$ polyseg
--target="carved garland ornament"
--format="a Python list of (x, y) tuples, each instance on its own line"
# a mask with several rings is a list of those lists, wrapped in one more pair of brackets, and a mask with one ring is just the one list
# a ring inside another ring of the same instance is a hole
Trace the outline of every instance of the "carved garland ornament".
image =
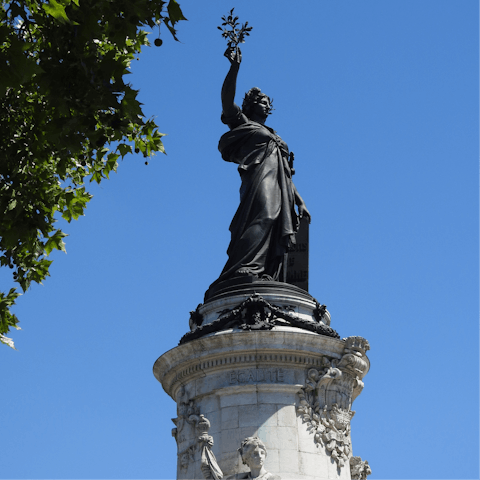
[(179, 342), (180, 345), (205, 335), (211, 333), (235, 327), (245, 330), (269, 330), (278, 325), (287, 325), (299, 328), (335, 338), (339, 338), (338, 333), (329, 326), (330, 322), (330, 316), (327, 311), (325, 306), (317, 303), (314, 313), (315, 322), (303, 320), (293, 313), (271, 304), (258, 294), (249, 297), (235, 308), (219, 312), (218, 319), (208, 324), (201, 326), (203, 320), (199, 310), (200, 304), (196, 310), (191, 312), (189, 324), (192, 331), (184, 335)]
[(350, 422), (355, 413), (351, 408), (354, 399), (360, 394), (364, 385), (362, 380), (368, 369), (368, 363), (365, 357), (365, 352), (370, 348), (367, 340), (361, 337), (349, 337), (345, 339), (344, 354), (340, 360), (323, 357), (323, 369), (310, 369), (307, 374), (306, 384), (299, 393), (300, 401), (297, 411), (310, 432), (314, 433), (314, 440), (317, 445), (323, 447), (334, 460), (339, 468), (343, 467), (351, 456)]

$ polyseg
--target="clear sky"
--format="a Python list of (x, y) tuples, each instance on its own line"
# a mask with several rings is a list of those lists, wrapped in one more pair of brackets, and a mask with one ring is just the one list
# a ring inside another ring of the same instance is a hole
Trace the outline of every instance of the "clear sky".
[[(374, 479), (471, 479), (479, 477), (478, 237), (479, 131), (479, 8), (476, 0), (358, 0), (262, 1), (242, 0), (235, 8), (241, 19), (254, 27), (244, 46), (236, 102), (254, 85), (273, 97), (275, 110), (268, 121), (295, 153), (295, 182), (313, 217), (310, 232), (310, 293), (328, 308), (339, 336), (362, 335), (370, 341), (371, 370), (365, 378), (364, 392), (355, 400), (352, 424), (353, 453), (370, 462)], [(235, 165), (222, 161), (216, 145), (227, 127), (220, 122), (220, 89), (229, 64), (223, 56), (226, 44), (216, 26), (234, 4), (224, 0), (206, 1), (180, 0), (187, 21), (179, 25), (179, 44), (162, 31), (163, 47), (150, 47), (132, 67), (131, 82), (140, 92), (146, 115), (155, 116), (164, 133), (168, 155), (152, 158), (147, 166), (140, 155), (125, 159), (111, 180), (90, 189), (94, 196), (85, 217), (65, 227), (67, 254), (55, 252), (50, 278), (19, 299), (15, 311), (24, 330), (12, 334), (19, 351), (0, 347), (2, 408), (0, 440), (1, 478), (127, 479), (174, 478), (176, 473), (176, 445), (171, 435), (175, 406), (151, 373), (156, 358), (175, 346), (188, 328), (189, 312), (202, 302), (205, 290), (218, 276), (226, 260), (230, 222), (238, 205), (240, 181)], [(1, 271), (1, 288), (10, 288), (9, 271)]]

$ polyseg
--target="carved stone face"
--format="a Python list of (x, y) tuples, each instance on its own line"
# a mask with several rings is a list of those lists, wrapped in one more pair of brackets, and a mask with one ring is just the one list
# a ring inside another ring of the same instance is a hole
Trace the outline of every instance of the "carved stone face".
[(261, 447), (256, 445), (249, 448), (244, 457), (244, 462), (248, 465), (250, 469), (255, 468), (261, 468), (264, 464), (266, 456), (266, 451)]

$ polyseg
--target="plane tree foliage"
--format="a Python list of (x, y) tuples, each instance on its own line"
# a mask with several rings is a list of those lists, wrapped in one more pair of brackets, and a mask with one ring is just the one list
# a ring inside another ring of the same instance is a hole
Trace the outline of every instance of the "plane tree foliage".
[(81, 216), (92, 197), (85, 187), (92, 181), (99, 183), (117, 169), (118, 161), (130, 153), (141, 153), (145, 157), (164, 150), (159, 130), (153, 120), (145, 118), (135, 90), (128, 81), (129, 66), (148, 42), (146, 28), (167, 31), (177, 40), (175, 28), (178, 21), (185, 19), (176, 0), (15, 0), (1, 3), (0, 13), (0, 266), (11, 269), (12, 288), (0, 292), (0, 341), (13, 347), (13, 341), (6, 335), (11, 328), (18, 328), (18, 318), (10, 311), (20, 293), (13, 286), (16, 282), (25, 293), (33, 282), (41, 283), (48, 275), (52, 260), (47, 257), (54, 250), (65, 250), (64, 233), (55, 222), (61, 218), (69, 222)]

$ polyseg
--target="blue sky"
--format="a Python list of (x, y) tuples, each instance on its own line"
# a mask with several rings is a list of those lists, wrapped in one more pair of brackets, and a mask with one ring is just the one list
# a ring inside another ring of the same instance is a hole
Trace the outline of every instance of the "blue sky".
[[(243, 60), (238, 82), (237, 103), (249, 87), (258, 86), (274, 99), (275, 110), (268, 120), (295, 153), (296, 184), (313, 217), (310, 232), (310, 293), (330, 310), (333, 326), (342, 337), (359, 334), (370, 341), (371, 372), (365, 377), (365, 389), (353, 405), (357, 413), (352, 421), (353, 453), (370, 461), (373, 479), (478, 479), (479, 415), (478, 297), (479, 3), (472, 0), (323, 0), (296, 2), (242, 0), (235, 8), (241, 19), (254, 27), (243, 48)], [(155, 358), (174, 346), (188, 329), (188, 318), (224, 265), (229, 238), (228, 226), (237, 207), (240, 182), (235, 166), (222, 161), (216, 146), (226, 127), (220, 122), (220, 89), (229, 64), (223, 56), (225, 43), (216, 27), (234, 4), (219, 0), (206, 2), (181, 1), (181, 6), (188, 21), (179, 25), (179, 44), (162, 31), (163, 47), (147, 49), (132, 66), (131, 82), (139, 89), (146, 116), (154, 116), (164, 133), (167, 156), (156, 156), (145, 166), (143, 156), (132, 156), (121, 163), (117, 174), (100, 186), (90, 185), (94, 197), (84, 218), (65, 227), (67, 254), (55, 252), (50, 278), (21, 297), (15, 310), (23, 330), (12, 334), (19, 351), (1, 347), (3, 414), (0, 438), (1, 478), (174, 478), (176, 473), (176, 444), (170, 434), (176, 406), (151, 374)], [(1, 289), (10, 288), (9, 270), (0, 272)]]

